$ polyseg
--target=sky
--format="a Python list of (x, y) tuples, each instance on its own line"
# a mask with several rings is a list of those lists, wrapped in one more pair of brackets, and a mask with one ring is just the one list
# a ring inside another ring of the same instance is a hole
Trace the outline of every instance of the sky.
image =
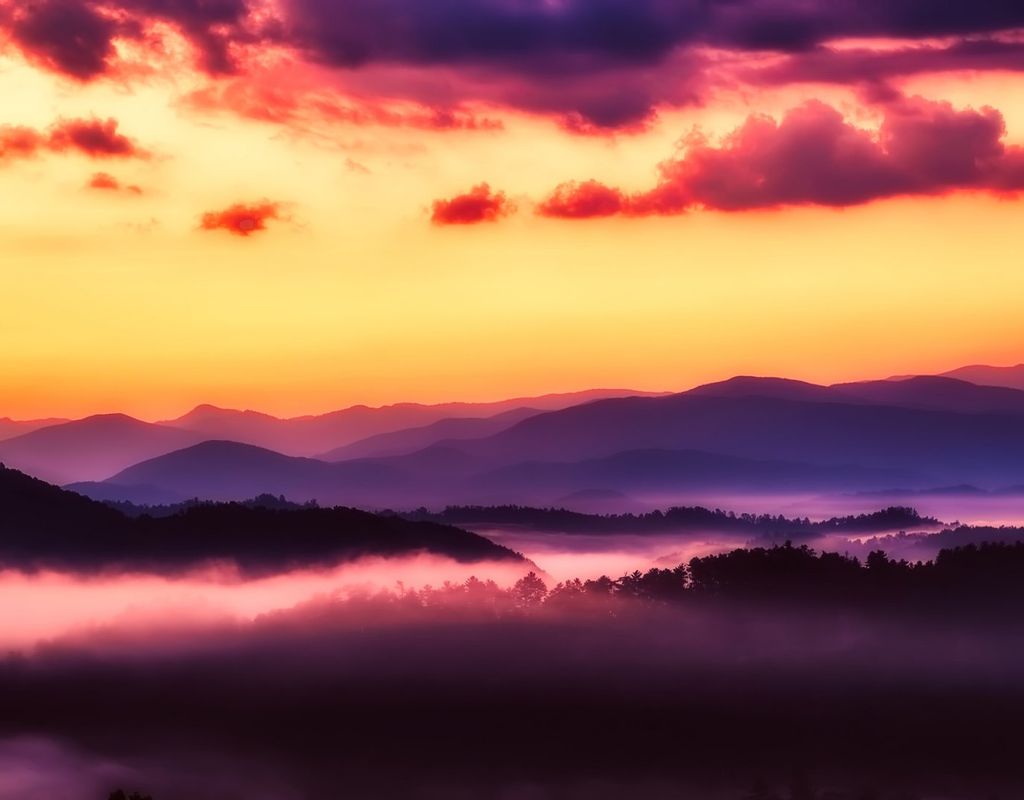
[(1019, 363), (1024, 338), (1021, 204), (1024, 181), (1024, 5), (1010, 0), (935, 5), (928, 0), (147, 0), (0, 0), (0, 416), (28, 418), (122, 411), (153, 420), (176, 415), (201, 402), (295, 416), (367, 402), (479, 400), (599, 387), (674, 390), (738, 374), (769, 374), (826, 382), (941, 371), (967, 363)]

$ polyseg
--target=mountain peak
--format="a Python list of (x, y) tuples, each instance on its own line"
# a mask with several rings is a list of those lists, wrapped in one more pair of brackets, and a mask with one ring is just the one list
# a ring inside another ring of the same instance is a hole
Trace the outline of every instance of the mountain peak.
[(721, 381), (698, 386), (684, 393), (689, 395), (728, 397), (756, 397), (793, 400), (831, 400), (842, 399), (834, 390), (829, 387), (798, 380), (777, 377), (740, 375)]

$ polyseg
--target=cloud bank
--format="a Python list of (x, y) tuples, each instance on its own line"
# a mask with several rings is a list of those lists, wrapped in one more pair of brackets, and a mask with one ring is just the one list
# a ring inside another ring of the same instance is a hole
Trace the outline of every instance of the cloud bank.
[[(924, 72), (1024, 69), (1020, 31), (1024, 26), (1024, 10), (1019, 3), (995, 0), (968, 4), (936, 4), (922, 0), (828, 3), (823, 0), (613, 0), (447, 0), (429, 3), (413, 0), (47, 0), (24, 4), (0, 0), (0, 25), (10, 42), (33, 63), (74, 80), (88, 81), (120, 74), (123, 41), (158, 55), (166, 28), (189, 43), (197, 69), (212, 77), (259, 72), (260, 52), (275, 48), (308, 65), (320, 65), (336, 71), (341, 85), (360, 97), (400, 99), (443, 110), (469, 103), (497, 104), (560, 118), (568, 129), (584, 132), (635, 128), (652, 119), (660, 107), (701, 103), (720, 84), (809, 82), (855, 84)], [(870, 42), (859, 50), (835, 45), (855, 39)]]
[(932, 195), (964, 190), (1010, 193), (1024, 189), (1024, 147), (1004, 144), (1005, 124), (1001, 113), (991, 108), (956, 110), (951, 104), (911, 97), (889, 105), (878, 131), (861, 128), (846, 120), (840, 111), (820, 101), (809, 101), (787, 112), (780, 120), (757, 113), (717, 144), (697, 132), (683, 139), (679, 155), (659, 165), (660, 179), (654, 188), (633, 194), (591, 180), (560, 185), (536, 209), (543, 216), (573, 219), (593, 217), (675, 215), (695, 209), (733, 211), (803, 205), (846, 207), (897, 196)]

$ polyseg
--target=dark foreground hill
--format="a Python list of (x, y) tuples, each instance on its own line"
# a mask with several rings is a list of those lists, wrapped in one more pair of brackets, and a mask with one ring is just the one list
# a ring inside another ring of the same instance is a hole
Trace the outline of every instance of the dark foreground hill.
[(271, 572), (298, 566), (331, 564), (367, 556), (396, 556), (424, 552), (465, 562), (489, 560), (518, 560), (522, 557), (477, 535), (450, 526), (385, 517), (346, 508), (271, 508), (238, 504), (201, 504), (169, 516), (130, 518), (110, 507), (0, 466), (0, 565), (30, 568), (108, 569), (123, 568), (162, 572), (185, 569), (209, 561), (235, 562), (243, 571)]

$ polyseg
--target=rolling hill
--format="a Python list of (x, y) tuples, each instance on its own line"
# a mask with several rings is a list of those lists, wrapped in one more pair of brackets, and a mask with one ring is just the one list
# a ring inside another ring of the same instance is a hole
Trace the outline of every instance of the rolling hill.
[(64, 423), (69, 420), (55, 418), (49, 419), (27, 420), (15, 420), (8, 417), (0, 418), (0, 442), (18, 436), (26, 434), (38, 429)]
[(209, 561), (232, 561), (248, 573), (270, 573), (296, 567), (333, 564), (365, 556), (395, 556), (426, 552), (466, 562), (487, 560), (524, 561), (521, 557), (475, 534), (445, 525), (378, 516), (348, 508), (284, 509), (234, 504), (205, 504), (168, 516), (130, 518), (107, 506), (10, 469), (0, 467), (0, 567), (88, 570), (130, 569), (167, 573), (192, 568)]
[(1014, 366), (1002, 367), (983, 365), (971, 365), (955, 369), (943, 374), (943, 376), (971, 382), (979, 385), (1007, 387), (1024, 391), (1024, 364), (1019, 364)]
[(194, 444), (198, 440), (194, 433), (145, 422), (120, 414), (95, 416), (38, 429), (0, 443), (0, 462), (52, 483), (63, 484), (80, 481), (102, 480), (132, 464)]
[(381, 434), (429, 425), (445, 419), (487, 418), (524, 408), (553, 410), (604, 398), (651, 394), (629, 390), (598, 389), (578, 392), (478, 403), (448, 403), (432, 405), (403, 403), (379, 407), (360, 405), (324, 414), (282, 419), (258, 412), (227, 409), (202, 404), (180, 418), (165, 421), (159, 424), (192, 432), (201, 440), (227, 440), (264, 447), (287, 455), (314, 456)]
[(876, 405), (859, 398), (847, 400), (837, 391), (813, 392), (824, 399), (808, 401), (806, 386), (781, 387), (774, 381), (762, 386), (748, 380), (741, 393), (734, 384), (725, 395), (708, 390), (665, 397), (612, 399), (535, 416), (493, 436), (458, 444), (467, 454), (497, 466), (527, 461), (576, 461), (609, 457), (621, 452), (641, 450), (695, 450), (740, 458), (836, 466), (848, 465), (913, 473), (929, 485), (967, 482), (994, 486), (1020, 483), (1024, 476), (1024, 415), (1013, 413), (969, 413), (889, 405)]
[(906, 379), (838, 384), (829, 388), (845, 396), (880, 405), (970, 413), (1024, 414), (1024, 390), (996, 386), (979, 385), (963, 380), (939, 376), (913, 376)]
[[(288, 456), (255, 446), (226, 441), (209, 441), (142, 462), (120, 472), (101, 484), (109, 494), (115, 491), (112, 487), (127, 487), (134, 491), (139, 487), (155, 489), (181, 499), (240, 500), (263, 494), (285, 495), (293, 501), (317, 500), (321, 503), (363, 505), (364, 498), (398, 490), (410, 483), (409, 474), (380, 462), (369, 461), (330, 463), (312, 459)], [(130, 499), (127, 494), (120, 499)]]
[(317, 457), (327, 461), (338, 461), (362, 458), (386, 457), (408, 454), (428, 447), (442, 441), (452, 443), (467, 439), (479, 438), (497, 433), (510, 427), (520, 421), (540, 413), (537, 409), (521, 408), (512, 410), (487, 418), (452, 418), (441, 420), (430, 425), (381, 434), (332, 450)]
[(755, 493), (806, 491), (843, 491), (901, 485), (918, 481), (921, 477), (894, 470), (865, 468), (854, 465), (823, 466), (803, 463), (747, 459), (689, 450), (655, 450), (623, 451), (607, 457), (570, 463), (548, 462), (526, 462), (500, 468), (476, 477), (470, 484), (484, 495), (516, 503), (538, 500), (551, 503), (561, 494), (603, 490), (640, 494), (695, 492), (706, 490), (724, 490)]
[[(709, 490), (781, 492), (813, 491), (856, 492), (899, 488), (911, 490), (969, 483), (989, 489), (1024, 483), (1024, 414), (1018, 404), (1023, 393), (939, 378), (916, 378), (901, 382), (872, 382), (831, 387), (771, 379), (741, 378), (670, 396), (613, 398), (531, 416), (485, 437), (442, 440), (407, 454), (331, 462), (291, 457), (230, 442), (209, 442), (144, 462), (119, 473), (90, 495), (108, 497), (119, 490), (128, 501), (153, 490), (177, 498), (241, 499), (264, 493), (372, 508), (406, 508), (470, 502), (547, 502), (579, 492), (610, 492), (636, 496)], [(461, 421), (440, 426), (431, 433), (403, 432), (383, 442), (426, 441)]]

